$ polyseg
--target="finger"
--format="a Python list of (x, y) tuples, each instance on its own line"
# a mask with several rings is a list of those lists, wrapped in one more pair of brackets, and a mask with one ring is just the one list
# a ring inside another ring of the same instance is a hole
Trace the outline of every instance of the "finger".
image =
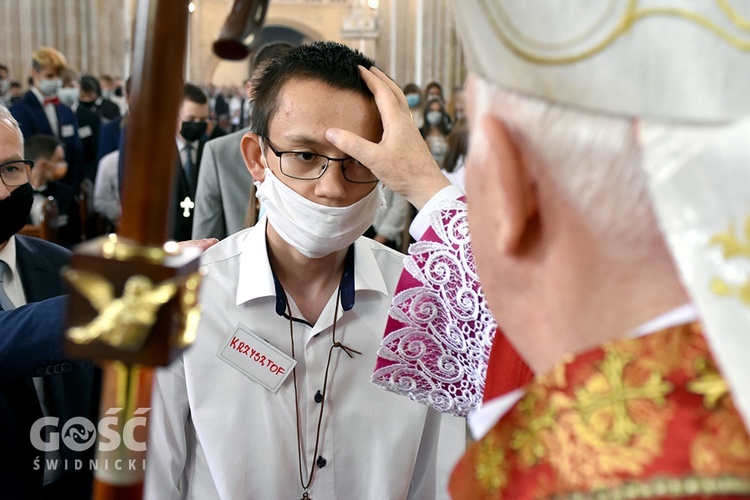
[(400, 114), (408, 113), (408, 105), (405, 111), (401, 106), (397, 97), (386, 82), (372, 72), (360, 66), (360, 72), (363, 79), (373, 94), (385, 128), (391, 123), (398, 119)]
[(379, 68), (374, 66), (369, 69), (373, 73), (386, 83), (396, 97), (400, 104), (402, 109), (408, 112), (409, 108), (408, 103), (404, 94), (401, 88), (384, 72)]
[(336, 128), (331, 128), (326, 131), (325, 136), (328, 141), (343, 153), (356, 159), (365, 165), (374, 165), (376, 162), (378, 145), (363, 138), (352, 132)]

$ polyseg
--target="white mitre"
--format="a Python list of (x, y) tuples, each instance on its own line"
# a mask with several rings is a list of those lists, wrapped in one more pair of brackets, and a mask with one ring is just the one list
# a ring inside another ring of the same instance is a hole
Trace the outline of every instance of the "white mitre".
[(637, 118), (644, 151), (643, 168), (649, 173), (651, 197), (663, 232), (702, 319), (707, 338), (746, 425), (750, 430), (750, 0), (453, 0), (454, 11), (470, 71), (505, 88), (587, 110)]

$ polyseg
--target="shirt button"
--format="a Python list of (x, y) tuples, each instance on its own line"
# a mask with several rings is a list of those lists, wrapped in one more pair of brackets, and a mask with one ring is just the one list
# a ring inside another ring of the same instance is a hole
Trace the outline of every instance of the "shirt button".
[(314, 396), (314, 400), (316, 403), (320, 403), (323, 401), (323, 397), (319, 389)]
[(327, 462), (322, 456), (319, 456), (317, 459), (316, 463), (319, 468), (324, 468)]

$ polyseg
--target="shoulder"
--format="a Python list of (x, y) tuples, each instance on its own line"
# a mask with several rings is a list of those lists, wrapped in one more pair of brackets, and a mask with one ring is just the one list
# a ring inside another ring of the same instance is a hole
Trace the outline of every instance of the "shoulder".
[(231, 259), (240, 255), (245, 247), (248, 237), (256, 232), (263, 229), (257, 225), (233, 234), (225, 238), (205, 251), (201, 256), (201, 265), (207, 266)]
[(72, 255), (72, 252), (61, 246), (38, 238), (16, 235), (17, 250), (21, 253), (26, 253), (39, 258), (44, 258), (53, 262), (67, 263)]
[(9, 108), (10, 112), (15, 116), (17, 116), (28, 111), (31, 103), (30, 98), (36, 100), (35, 96), (29, 91), (25, 94), (18, 100)]
[[(355, 252), (366, 252), (371, 255), (379, 269), (389, 291), (392, 293), (400, 276), (403, 269), (404, 261), (404, 255), (369, 238), (363, 236), (358, 239), (355, 246)], [(357, 260), (363, 265), (368, 265), (368, 259), (365, 254), (361, 260)]]

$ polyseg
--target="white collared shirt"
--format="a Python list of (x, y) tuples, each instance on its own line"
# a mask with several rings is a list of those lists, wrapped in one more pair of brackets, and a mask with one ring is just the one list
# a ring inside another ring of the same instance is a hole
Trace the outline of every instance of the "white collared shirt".
[[(291, 374), (274, 394), (217, 356), (241, 324), (286, 354), (291, 354), (289, 321), (275, 313), (276, 292), (266, 249), (265, 218), (255, 226), (226, 238), (203, 254), (202, 262), (207, 272), (199, 292), (203, 311), (195, 342), (182, 357), (157, 375), (150, 419), (146, 498), (235, 499), (294, 499), (302, 496), (298, 468), (294, 386)], [(317, 467), (309, 494), (312, 499), (435, 499), (435, 451), (441, 416), (434, 410), (378, 388), (369, 382), (387, 317), (387, 311), (401, 271), (403, 256), (368, 239), (360, 238), (354, 243), (355, 305), (350, 311), (337, 310), (336, 339), (363, 354), (351, 358), (336, 348), (332, 357), (318, 453), (327, 462), (323, 468)], [(293, 322), (303, 449), (303, 475), (306, 479), (313, 456), (320, 403), (313, 398), (322, 387), (331, 337), (335, 301), (333, 293), (315, 325)], [(292, 317), (302, 317), (291, 301)]]
[(0, 251), (0, 260), (4, 261), (8, 266), (9, 270), (4, 277), (3, 283), (5, 291), (15, 307), (19, 307), (26, 304), (26, 299), (17, 265), (16, 238), (12, 235), (6, 246)]
[(197, 168), (197, 152), (198, 140), (191, 143), (186, 142), (179, 134), (176, 137), (176, 142), (182, 167), (184, 168), (187, 162), (187, 156), (188, 152), (185, 148), (190, 145), (191, 162), (194, 167), (192, 168)]

